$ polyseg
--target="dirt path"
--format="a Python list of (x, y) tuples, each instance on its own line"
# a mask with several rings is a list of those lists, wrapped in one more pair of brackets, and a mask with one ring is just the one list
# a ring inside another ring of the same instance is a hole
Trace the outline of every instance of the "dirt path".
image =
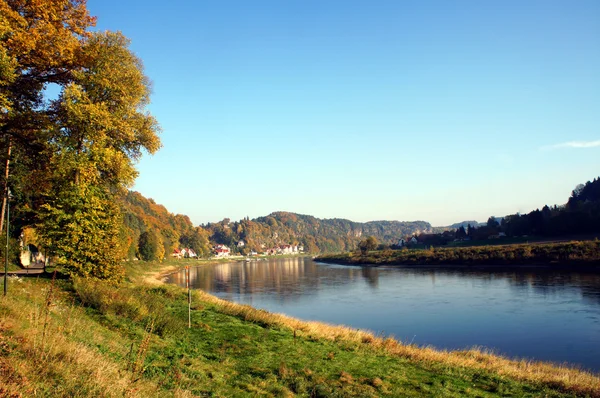
[[(44, 273), (44, 264), (42, 263), (35, 263), (37, 264), (32, 264), (30, 267), (19, 270), (13, 271), (9, 271), (8, 270), (7, 275), (16, 275), (20, 276), (35, 275), (39, 275)], [(4, 276), (4, 269), (3, 266), (0, 270), (0, 276)]]

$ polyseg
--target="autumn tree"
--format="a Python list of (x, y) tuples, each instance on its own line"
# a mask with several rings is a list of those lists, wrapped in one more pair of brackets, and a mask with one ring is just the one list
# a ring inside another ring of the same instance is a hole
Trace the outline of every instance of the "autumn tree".
[[(4, 166), (4, 189), (10, 184), (37, 195), (21, 205), (30, 209), (33, 216), (29, 222), (38, 226), (49, 249), (59, 256), (71, 273), (102, 278), (118, 277), (121, 273), (116, 267), (121, 251), (108, 249), (104, 254), (95, 256), (76, 252), (85, 250), (86, 246), (73, 245), (84, 230), (86, 234), (98, 234), (89, 241), (108, 236), (119, 236), (119, 212), (110, 199), (132, 184), (137, 174), (135, 164), (144, 150), (153, 154), (160, 146), (158, 122), (144, 109), (149, 102), (150, 87), (140, 60), (128, 49), (129, 41), (121, 33), (87, 31), (96, 21), (88, 15), (84, 0), (8, 0), (0, 3), (0, 134), (7, 147)], [(18, 178), (22, 181), (35, 181), (35, 186), (12, 183), (9, 165), (11, 151), (23, 157), (36, 156), (37, 160)], [(45, 98), (45, 90), (51, 86), (59, 92), (57, 98)], [(90, 224), (76, 228), (85, 219)]]
[(184, 235), (180, 236), (180, 242), (183, 246), (188, 247), (192, 249), (196, 252), (198, 256), (203, 257), (210, 255), (211, 250), (209, 240), (208, 232), (202, 228), (198, 227), (193, 229)]
[[(45, 89), (51, 85), (62, 87), (72, 79), (71, 71), (81, 67), (79, 51), (88, 34), (87, 29), (95, 24), (95, 19), (89, 16), (83, 0), (41, 0), (37, 1), (17, 0), (0, 1), (0, 108), (0, 134), (2, 138), (4, 157), (3, 190), (5, 194), (10, 182), (10, 161), (16, 154), (23, 157), (35, 156), (37, 163), (30, 169), (30, 174), (40, 174), (48, 167), (42, 161), (45, 157), (38, 154), (48, 154), (47, 145), (49, 141), (49, 109), (44, 95)], [(3, 227), (5, 202), (3, 199), (0, 221), (0, 228)], [(28, 186), (28, 191), (39, 193), (41, 185)], [(23, 180), (28, 180), (27, 176), (23, 176)]]
[(366, 254), (368, 251), (372, 251), (376, 249), (377, 248), (379, 243), (378, 242), (376, 238), (372, 236), (370, 236), (365, 239), (359, 242), (359, 246), (358, 246), (362, 254)]
[(39, 214), (39, 229), (41, 243), (52, 253), (56, 255), (58, 264), (63, 266), (67, 274), (119, 281), (124, 274), (119, 255), (121, 250), (118, 231), (121, 221), (119, 210), (109, 196), (99, 187), (84, 185), (69, 184), (69, 186), (58, 191), (49, 203), (42, 205)]

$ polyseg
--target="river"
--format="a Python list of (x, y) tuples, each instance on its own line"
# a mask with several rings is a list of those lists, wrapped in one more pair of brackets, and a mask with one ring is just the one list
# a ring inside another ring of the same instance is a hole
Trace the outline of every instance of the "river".
[[(370, 330), (379, 335), (392, 336), (404, 342), (447, 349), (463, 349), (480, 345), (511, 358), (525, 358), (571, 364), (600, 373), (600, 273), (561, 272), (544, 269), (499, 271), (495, 270), (471, 270), (464, 268), (423, 268), (341, 266), (317, 263), (308, 258), (280, 258), (260, 261), (224, 263), (212, 266), (200, 266), (191, 269), (191, 286), (224, 299), (307, 320), (315, 320)], [(168, 281), (185, 287), (184, 271), (170, 275)]]

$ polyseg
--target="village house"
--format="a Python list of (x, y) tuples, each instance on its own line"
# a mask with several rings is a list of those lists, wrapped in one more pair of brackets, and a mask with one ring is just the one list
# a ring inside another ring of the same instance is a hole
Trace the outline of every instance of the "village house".
[(178, 249), (174, 249), (172, 254), (170, 255), (173, 257), (177, 259), (181, 259), (183, 256), (180, 250)]
[(231, 251), (227, 246), (222, 244), (217, 244), (214, 249), (215, 255), (217, 257), (226, 257), (230, 256)]
[(271, 256), (269, 255), (274, 255), (278, 254), (278, 248), (269, 248), (264, 251), (263, 254), (266, 255)]
[(282, 254), (290, 254), (293, 252), (292, 247), (291, 245), (282, 245), (279, 247), (281, 255)]
[(190, 248), (185, 248), (181, 249), (181, 256), (184, 258), (196, 258), (198, 257), (194, 250)]

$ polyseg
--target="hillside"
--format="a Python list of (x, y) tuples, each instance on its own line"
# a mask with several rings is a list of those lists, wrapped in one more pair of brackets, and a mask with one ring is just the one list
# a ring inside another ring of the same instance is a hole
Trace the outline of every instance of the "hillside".
[[(224, 244), (245, 255), (251, 251), (262, 252), (264, 249), (286, 244), (302, 245), (305, 252), (312, 253), (336, 252), (354, 249), (363, 236), (375, 236), (380, 242), (395, 243), (399, 237), (415, 233), (431, 231), (431, 225), (424, 221), (405, 222), (393, 221), (374, 221), (363, 223), (342, 219), (319, 219), (315, 217), (287, 212), (275, 212), (263, 217), (252, 219), (245, 219), (235, 222), (225, 219), (219, 222), (195, 227), (187, 215), (172, 214), (163, 206), (137, 192), (129, 191), (118, 200), (123, 215), (122, 238), (124, 255), (128, 258), (140, 257), (140, 241), (146, 241), (142, 234), (150, 235), (156, 246), (151, 250), (157, 259), (166, 256), (176, 248), (189, 247), (201, 256), (210, 255), (212, 246), (219, 244)], [(246, 245), (238, 249), (237, 244), (242, 240)]]
[(314, 253), (347, 251), (355, 248), (361, 237), (371, 235), (377, 238), (380, 242), (389, 243), (395, 243), (399, 237), (416, 233), (430, 231), (431, 227), (430, 223), (423, 221), (406, 222), (394, 221), (374, 221), (363, 223), (355, 222), (344, 219), (320, 219), (312, 216), (286, 212), (275, 212), (266, 216), (253, 219), (244, 219), (238, 222), (232, 222), (228, 219), (204, 226), (210, 233), (211, 241), (233, 247), (241, 240), (245, 242), (245, 246), (241, 250), (244, 254), (252, 250), (259, 252), (266, 247), (271, 247), (283, 244), (295, 244), (303, 246), (306, 252)]
[(202, 256), (209, 255), (211, 251), (211, 246), (208, 240), (208, 232), (200, 227), (194, 227), (188, 216), (179, 214), (172, 214), (162, 205), (158, 204), (152, 199), (146, 198), (138, 192), (128, 191), (120, 201), (120, 205), (123, 215), (123, 240), (128, 258), (139, 257), (140, 237), (143, 233), (149, 233), (155, 240), (154, 254), (157, 259), (169, 255), (175, 248), (184, 247), (192, 248), (195, 252)]

